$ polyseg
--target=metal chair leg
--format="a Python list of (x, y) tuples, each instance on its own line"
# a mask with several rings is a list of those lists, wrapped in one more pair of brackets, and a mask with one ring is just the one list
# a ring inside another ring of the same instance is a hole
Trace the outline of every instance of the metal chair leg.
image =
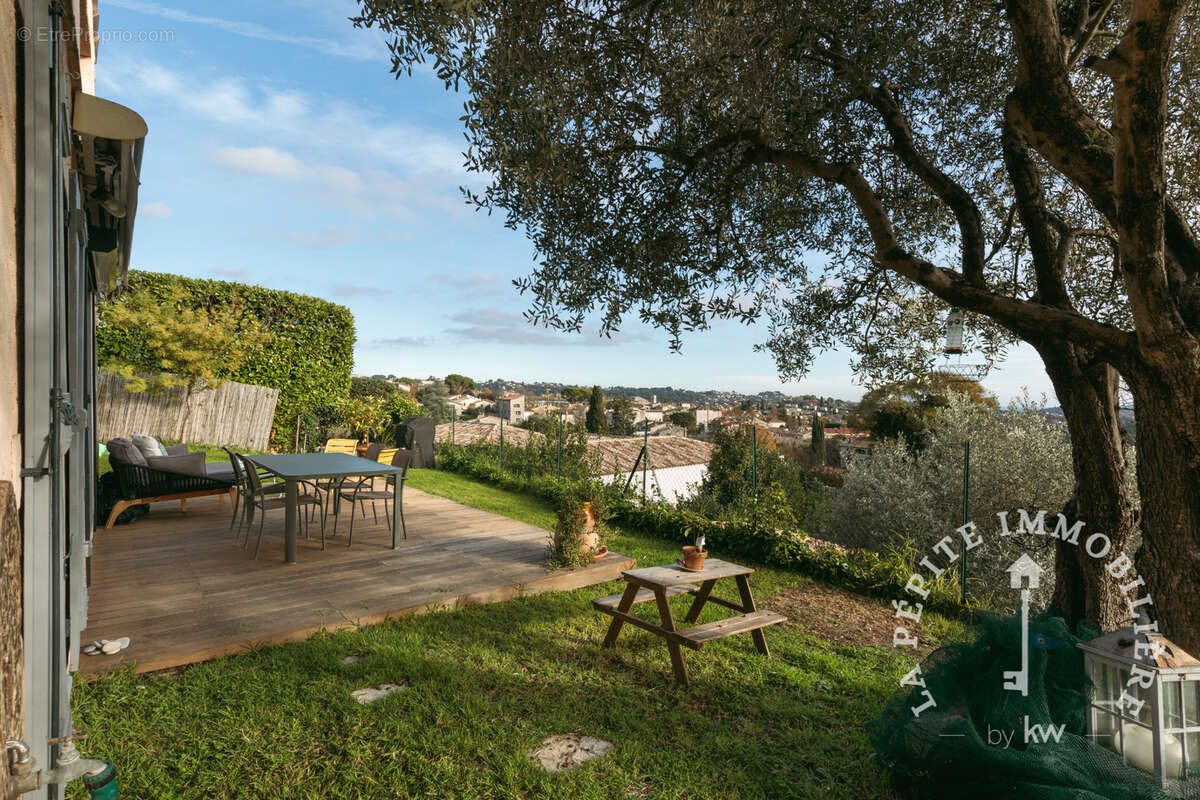
[(357, 504), (352, 500), (351, 505), (351, 515), (347, 546), (352, 546), (352, 539), (356, 508)]
[(260, 518), (258, 539), (256, 544), (256, 548), (254, 554), (254, 559), (257, 559), (260, 551), (264, 533), (264, 526), (266, 514), (264, 508), (264, 513)]
[(241, 539), (242, 529), (246, 523), (248, 501), (239, 493), (239, 507), (236, 515), (236, 528), (234, 538), (235, 542)]
[(324, 504), (322, 503), (320, 507), (321, 544), (322, 549), (324, 552), (326, 545), (326, 537), (325, 533), (326, 521), (326, 517)]
[(404, 514), (403, 512), (402, 485), (396, 496), (396, 512), (399, 516), (402, 529), (403, 538), (407, 540), (407, 533)]
[(232, 506), (232, 515), (230, 528), (231, 532), (238, 520), (239, 503), (242, 491), (239, 486), (238, 489), (234, 494)]

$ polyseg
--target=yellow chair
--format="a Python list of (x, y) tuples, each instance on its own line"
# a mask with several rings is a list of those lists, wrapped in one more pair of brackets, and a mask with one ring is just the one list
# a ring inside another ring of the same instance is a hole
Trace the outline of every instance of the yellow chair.
[(378, 463), (387, 465), (391, 465), (392, 459), (399, 448), (384, 449), (380, 452), (377, 459)]
[[(357, 456), (357, 440), (351, 439), (338, 439), (332, 438), (326, 442), (323, 453), (338, 453)], [(329, 492), (331, 498), (335, 498), (334, 494), (344, 479), (319, 479), (314, 482), (320, 490)]]

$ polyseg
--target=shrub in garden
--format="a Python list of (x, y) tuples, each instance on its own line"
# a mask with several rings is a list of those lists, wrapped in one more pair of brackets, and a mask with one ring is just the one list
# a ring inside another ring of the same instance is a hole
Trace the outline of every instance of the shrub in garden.
[[(525, 445), (516, 445), (506, 441), (503, 447), (503, 472), (525, 477), (546, 476), (557, 476), (560, 462), (558, 433), (556, 429), (554, 435), (532, 434)], [(587, 481), (599, 477), (599, 455), (589, 450), (586, 429), (576, 425), (566, 425), (563, 430), (561, 460), (562, 478), (569, 481)], [(479, 440), (464, 446), (444, 446), (439, 454), (440, 459), (443, 451), (456, 465), (468, 464), (481, 471), (478, 477), (484, 477), (500, 467), (500, 443)]]
[(933, 545), (962, 524), (964, 442), (970, 440), (971, 455), (968, 518), (978, 523), (985, 542), (969, 552), (968, 568), (972, 598), (984, 605), (1009, 602), (1008, 577), (1003, 570), (1026, 551), (1048, 571), (1042, 582), (1045, 599), (1053, 585), (1054, 549), (1051, 537), (1000, 540), (997, 513), (1007, 511), (1015, 527), (1016, 509), (1046, 509), (1052, 518), (1072, 494), (1074, 483), (1070, 445), (1064, 429), (1053, 424), (1028, 398), (1003, 411), (973, 403), (965, 396), (951, 393), (946, 406), (933, 412), (931, 430), (925, 448), (917, 452), (902, 439), (892, 439), (879, 446), (870, 459), (858, 459), (847, 465), (841, 489), (830, 489), (820, 535), (841, 544), (883, 551), (901, 539), (909, 540), (918, 550), (928, 554)]
[(394, 384), (385, 378), (353, 376), (351, 379), (349, 393), (351, 397), (358, 397), (373, 396), (383, 398), (388, 398), (399, 392), (399, 388)]
[(760, 490), (776, 484), (782, 491), (797, 518), (807, 523), (818, 504), (821, 494), (821, 486), (806, 476), (804, 468), (799, 464), (788, 460), (778, 452), (772, 437), (762, 429), (757, 430), (757, 447), (754, 440), (755, 432), (749, 425), (742, 428), (719, 430), (713, 437), (714, 448), (705, 477), (696, 495), (687, 502), (688, 507), (715, 517), (745, 513), (755, 500), (756, 486)]

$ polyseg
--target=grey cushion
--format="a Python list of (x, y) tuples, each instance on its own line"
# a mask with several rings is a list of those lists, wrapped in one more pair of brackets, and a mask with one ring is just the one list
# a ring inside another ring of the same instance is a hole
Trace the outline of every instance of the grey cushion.
[(169, 455), (165, 447), (153, 437), (137, 433), (135, 433), (132, 438), (133, 443), (141, 452), (144, 457), (148, 459), (152, 457), (164, 456)]
[(207, 476), (225, 480), (234, 480), (234, 473), (232, 464), (228, 462), (210, 462), (205, 465)]
[(167, 456), (156, 456), (147, 459), (149, 466), (156, 469), (177, 473), (206, 477), (205, 464), (205, 454), (200, 452), (185, 455)]
[(187, 442), (174, 445), (166, 446), (164, 455), (172, 456), (179, 455), (185, 455), (189, 453)]
[(110, 463), (129, 464), (139, 466), (147, 466), (147, 460), (129, 438), (119, 437), (113, 439), (106, 443), (110, 458)]

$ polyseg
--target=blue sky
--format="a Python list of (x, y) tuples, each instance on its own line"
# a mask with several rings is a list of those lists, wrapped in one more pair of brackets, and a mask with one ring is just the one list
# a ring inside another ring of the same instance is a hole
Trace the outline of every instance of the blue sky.
[[(861, 394), (842, 355), (821, 356), (810, 375), (798, 382), (780, 383), (769, 355), (751, 350), (766, 331), (727, 322), (687, 337), (682, 355), (670, 353), (665, 335), (631, 320), (612, 341), (595, 334), (569, 335), (528, 326), (520, 317), (527, 304), (509, 283), (530, 270), (534, 252), (522, 235), (464, 206), (458, 187), (478, 179), (462, 170), (461, 98), (447, 92), (429, 72), (397, 80), (390, 74), (385, 40), (376, 32), (356, 30), (347, 20), (357, 7), (346, 0), (280, 0), (270, 3), (232, 2), (183, 3), (179, 0), (103, 0), (96, 93), (137, 109), (149, 123), (133, 255), (134, 268), (240, 281), (325, 297), (349, 306), (357, 322), (356, 372), (423, 375), (459, 372), (475, 377), (756, 391), (770, 389), (857, 399)], [(1036, 354), (1022, 349), (984, 383), (1005, 402), (1025, 387), (1054, 397)]]

